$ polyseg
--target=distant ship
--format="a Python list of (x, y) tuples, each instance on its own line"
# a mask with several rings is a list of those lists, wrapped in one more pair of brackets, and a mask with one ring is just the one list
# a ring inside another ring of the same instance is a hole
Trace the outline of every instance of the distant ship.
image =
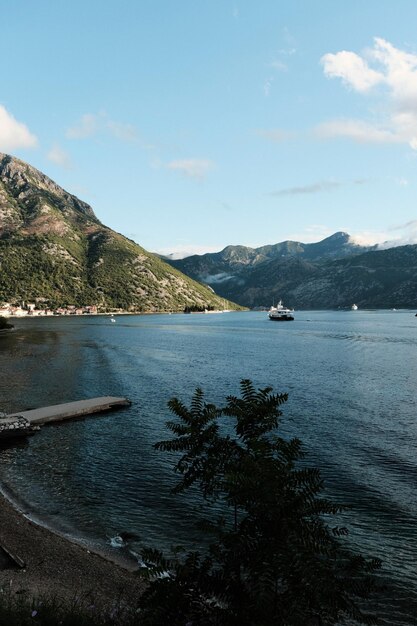
[(351, 307), (351, 310), (358, 310), (358, 306), (355, 304), (354, 303)]
[(275, 321), (290, 321), (294, 320), (294, 316), (292, 314), (294, 311), (283, 306), (282, 301), (279, 301), (276, 307), (272, 306), (269, 311), (268, 314), (269, 319)]

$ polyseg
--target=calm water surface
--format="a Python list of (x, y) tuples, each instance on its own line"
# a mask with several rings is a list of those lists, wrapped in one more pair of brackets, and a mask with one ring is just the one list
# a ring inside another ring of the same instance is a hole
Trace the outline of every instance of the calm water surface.
[(208, 401), (222, 404), (227, 394), (238, 394), (241, 378), (251, 378), (257, 387), (272, 385), (277, 392), (289, 392), (289, 400), (284, 409), (283, 432), (301, 437), (308, 451), (307, 462), (321, 467), (328, 494), (352, 507), (343, 520), (351, 530), (350, 540), (359, 550), (382, 558), (388, 587), (380, 609), (385, 624), (406, 625), (417, 624), (417, 325), (412, 311), (298, 312), (292, 324), (271, 323), (264, 312), (187, 315), (119, 316), (115, 324), (107, 317), (56, 318), (15, 320), (16, 332), (0, 339), (0, 409), (14, 411), (101, 395), (128, 396), (133, 406), (113, 414), (45, 428), (26, 444), (0, 453), (0, 480), (27, 511), (33, 511), (54, 528), (114, 551), (109, 540), (123, 530), (140, 536), (130, 547), (137, 550), (141, 543), (163, 547), (199, 539), (192, 527), (200, 512), (196, 497), (179, 499), (168, 494), (173, 482), (172, 459), (152, 448), (153, 443), (167, 436), (164, 423), (170, 416), (166, 402), (174, 395), (188, 403), (196, 386), (203, 387)]

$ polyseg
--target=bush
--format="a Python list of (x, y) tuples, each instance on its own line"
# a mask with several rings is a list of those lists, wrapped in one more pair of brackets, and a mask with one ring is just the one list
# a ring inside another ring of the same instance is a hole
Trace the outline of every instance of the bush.
[(348, 617), (351, 623), (375, 624), (374, 616), (362, 608), (363, 599), (369, 598), (375, 587), (372, 573), (381, 566), (378, 559), (367, 559), (352, 552), (343, 540), (348, 530), (326, 523), (342, 509), (321, 495), (323, 486), (319, 470), (299, 465), (304, 451), (299, 438), (285, 439), (276, 434), (282, 405), (288, 399), (286, 394), (274, 395), (271, 388), (255, 390), (250, 380), (242, 380), (240, 397), (229, 396), (224, 409), (205, 403), (203, 392), (197, 388), (189, 409), (175, 397), (168, 405), (178, 419), (166, 423), (175, 438), (155, 444), (158, 450), (182, 453), (174, 469), (181, 477), (173, 492), (180, 493), (192, 487), (198, 488), (206, 501), (222, 502), (225, 514), (220, 519), (207, 521), (202, 527), (205, 538), (210, 538), (207, 549), (167, 558), (159, 550), (143, 549), (144, 574), (151, 581), (142, 599), (142, 624), (147, 625), (285, 626), (333, 625)]

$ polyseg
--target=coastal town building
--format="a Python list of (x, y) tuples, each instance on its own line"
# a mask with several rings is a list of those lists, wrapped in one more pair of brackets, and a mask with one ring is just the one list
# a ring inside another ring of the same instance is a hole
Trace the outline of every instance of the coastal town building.
[(36, 304), (28, 303), (21, 306), (17, 306), (9, 303), (2, 303), (0, 306), (0, 316), (5, 317), (49, 316), (60, 315), (95, 315), (98, 313), (98, 309), (96, 305), (90, 305), (79, 307), (75, 305), (69, 305), (66, 307), (60, 307), (56, 309), (43, 308), (41, 309), (36, 308)]

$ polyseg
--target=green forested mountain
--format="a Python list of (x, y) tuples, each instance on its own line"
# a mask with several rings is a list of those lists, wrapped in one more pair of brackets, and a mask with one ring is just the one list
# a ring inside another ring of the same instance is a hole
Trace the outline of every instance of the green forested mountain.
[(182, 310), (186, 308), (223, 307), (223, 300), (216, 296), (213, 290), (194, 281), (135, 243), (105, 226), (98, 220), (90, 206), (64, 190), (38, 170), (13, 157), (0, 153), (0, 302), (19, 303), (23, 301), (34, 301), (50, 307), (74, 304), (79, 306), (96, 304), (102, 308), (116, 308), (139, 311)]
[(348, 233), (337, 233), (316, 244), (304, 244), (296, 242), (287, 242), (255, 249), (238, 246), (230, 246), (219, 253), (196, 256), (169, 262), (185, 273), (212, 286), (219, 294), (247, 307), (268, 306), (281, 299), (289, 306), (307, 309), (343, 308), (355, 303), (362, 308), (417, 308), (417, 245), (410, 245), (382, 250), (357, 246), (351, 242)]

